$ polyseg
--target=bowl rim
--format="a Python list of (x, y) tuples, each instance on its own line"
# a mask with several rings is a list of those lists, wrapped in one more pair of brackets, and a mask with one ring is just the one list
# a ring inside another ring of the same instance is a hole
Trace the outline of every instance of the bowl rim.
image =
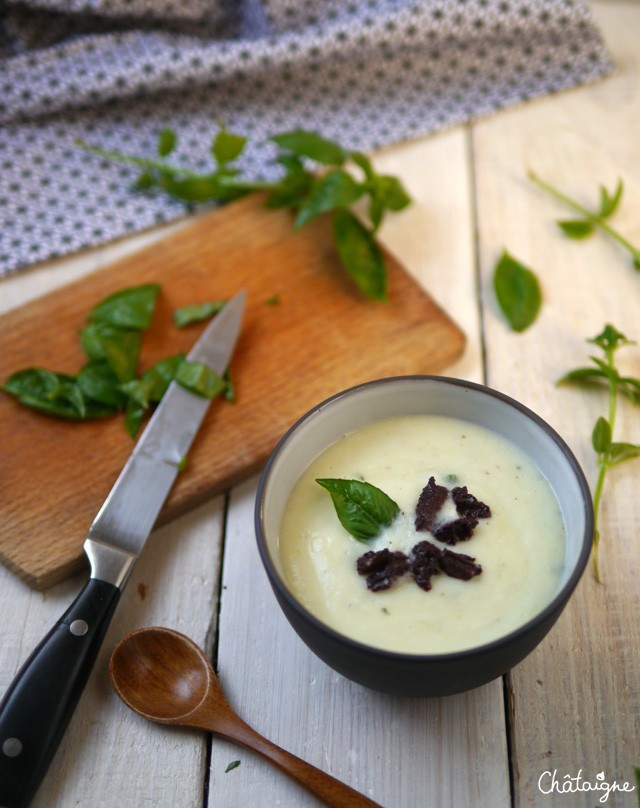
[[(261, 560), (271, 583), (290, 608), (318, 631), (323, 632), (336, 642), (356, 651), (389, 661), (395, 660), (406, 664), (449, 663), (496, 651), (520, 638), (560, 613), (582, 576), (591, 553), (594, 519), (591, 492), (584, 473), (573, 452), (560, 434), (535, 412), (514, 398), (483, 384), (447, 376), (415, 374), (379, 378), (354, 385), (328, 397), (314, 406), (295, 421), (279, 440), (270, 455), (260, 476), (256, 496), (254, 514), (255, 533)], [(551, 601), (531, 618), (507, 634), (485, 643), (456, 651), (437, 653), (413, 653), (390, 650), (366, 644), (338, 631), (319, 619), (297, 600), (278, 571), (267, 545), (263, 522), (264, 513), (263, 500), (272, 470), (281, 452), (290, 439), (315, 413), (336, 401), (372, 387), (411, 381), (426, 381), (445, 384), (468, 389), (511, 406), (530, 419), (551, 438), (561, 451), (576, 477), (584, 507), (585, 527), (581, 547), (569, 576)]]

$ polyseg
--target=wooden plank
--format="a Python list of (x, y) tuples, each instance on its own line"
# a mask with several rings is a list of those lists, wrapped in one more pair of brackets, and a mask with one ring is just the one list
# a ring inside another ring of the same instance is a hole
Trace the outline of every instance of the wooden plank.
[[(281, 614), (257, 555), (253, 530), (254, 482), (249, 481), (232, 493), (226, 535), (218, 659), (220, 677), (231, 702), (247, 721), (275, 742), (337, 776), (389, 808), (412, 808), (416, 806), (509, 805), (510, 799), (501, 679), (470, 693), (444, 699), (400, 699), (367, 690), (344, 679), (319, 661), (303, 644)], [(411, 271), (464, 328), (469, 337), (465, 353), (455, 367), (457, 374), (480, 380), (482, 375), (473, 254), (473, 230), (465, 131), (458, 130), (422, 142), (391, 149), (376, 157), (383, 170), (401, 173), (415, 200), (410, 222), (392, 221), (383, 234), (387, 243), (402, 255)], [(252, 754), (214, 738), (211, 760), (209, 805), (318, 805), (317, 801)], [(240, 758), (240, 767), (224, 774), (228, 762)], [(434, 202), (434, 188), (440, 189)]]
[[(163, 286), (153, 327), (145, 334), (143, 369), (160, 357), (190, 348), (200, 328), (177, 330), (170, 325), (172, 309), (195, 301), (228, 297), (240, 288), (247, 288), (249, 301), (243, 332), (233, 363), (238, 403), (233, 407), (215, 403), (162, 514), (164, 522), (260, 467), (279, 436), (299, 414), (327, 396), (353, 384), (381, 376), (438, 371), (458, 358), (464, 346), (463, 333), (391, 256), (389, 302), (376, 304), (360, 296), (337, 263), (328, 222), (317, 220), (295, 235), (286, 211), (265, 211), (261, 199), (252, 197), (201, 217), (167, 238), (98, 272), (2, 316), (5, 349), (0, 357), (0, 378), (32, 365), (74, 373), (84, 362), (76, 331), (93, 305), (108, 293), (126, 286), (156, 281)], [(77, 424), (47, 418), (22, 408), (6, 395), (0, 398), (0, 434), (4, 464), (0, 559), (34, 586), (44, 587), (83, 565), (82, 542), (88, 527), (133, 447), (120, 418)], [(266, 304), (273, 295), (279, 295), (280, 305)]]
[[(636, 33), (640, 28), (640, 6), (597, 2), (592, 4), (618, 68), (615, 75), (604, 82), (508, 111), (474, 127), (481, 259), (482, 265), (489, 383), (529, 404), (562, 433), (576, 453), (593, 485), (597, 471), (589, 437), (596, 418), (607, 411), (606, 395), (554, 386), (554, 381), (571, 368), (584, 363), (590, 350), (585, 342), (610, 321), (632, 338), (639, 339), (639, 278), (627, 255), (600, 234), (583, 243), (563, 238), (552, 222), (570, 213), (528, 183), (525, 173), (528, 166), (584, 203), (598, 205), (598, 182), (613, 188), (618, 177), (625, 179), (626, 191), (614, 224), (638, 246), (640, 240), (637, 212), (640, 201), (640, 179), (637, 168), (638, 101), (640, 64)], [(593, 783), (602, 771), (607, 782), (633, 782), (633, 768), (640, 760), (640, 641), (637, 625), (640, 603), (636, 540), (640, 526), (636, 503), (640, 480), (639, 462), (615, 469), (608, 480), (602, 517), (601, 568), (605, 583), (598, 586), (589, 568), (561, 619), (542, 645), (509, 675), (516, 806), (560, 805), (567, 808), (593, 808), (599, 797), (589, 792), (543, 795), (538, 785), (544, 773), (556, 771), (559, 780), (579, 775)], [(490, 286), (493, 266), (503, 246), (537, 271), (544, 288), (545, 302), (539, 321), (522, 336), (509, 332), (494, 303)], [(637, 410), (623, 405), (616, 427), (619, 439), (639, 442)], [(622, 351), (619, 362), (633, 375), (640, 375), (640, 356), (638, 348)], [(636, 806), (637, 793), (610, 795), (615, 806)], [(547, 789), (551, 774), (541, 784)]]

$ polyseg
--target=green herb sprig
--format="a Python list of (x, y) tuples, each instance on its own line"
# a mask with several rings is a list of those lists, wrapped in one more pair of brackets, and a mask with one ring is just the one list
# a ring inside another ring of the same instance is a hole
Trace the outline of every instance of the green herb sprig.
[(495, 267), (493, 278), (494, 289), (499, 306), (514, 331), (522, 332), (531, 326), (538, 316), (542, 301), (542, 295), (539, 282), (534, 272), (512, 256), (505, 249)]
[[(274, 135), (271, 140), (279, 149), (276, 160), (284, 174), (274, 182), (243, 178), (234, 164), (246, 148), (247, 138), (221, 128), (214, 137), (210, 148), (215, 167), (209, 172), (199, 173), (168, 163), (166, 159), (177, 147), (177, 135), (167, 128), (158, 135), (157, 158), (150, 159), (101, 148), (78, 140), (78, 146), (102, 158), (136, 166), (141, 172), (134, 186), (139, 190), (161, 190), (182, 201), (194, 204), (208, 202), (229, 202), (251, 192), (267, 192), (266, 208), (290, 208), (295, 212), (294, 228), (298, 229), (319, 216), (327, 214), (332, 217), (334, 239), (341, 263), (362, 293), (375, 300), (386, 300), (388, 283), (386, 262), (375, 237), (387, 212), (401, 210), (410, 204), (411, 199), (398, 178), (376, 172), (370, 159), (361, 152), (348, 150), (316, 133), (299, 129)], [(364, 223), (350, 210), (354, 203), (367, 198), (368, 223)], [(317, 164), (312, 171), (308, 163)], [(347, 170), (347, 166), (358, 171)]]
[(598, 547), (600, 539), (599, 520), (600, 509), (606, 475), (610, 469), (624, 462), (640, 457), (640, 445), (626, 442), (618, 442), (613, 439), (619, 395), (625, 396), (634, 404), (640, 403), (640, 379), (621, 375), (615, 364), (615, 353), (621, 347), (635, 344), (611, 324), (607, 324), (601, 333), (587, 341), (602, 349), (604, 358), (590, 356), (592, 364), (574, 369), (563, 376), (557, 383), (600, 384), (608, 389), (608, 415), (598, 417), (592, 432), (592, 445), (597, 455), (598, 475), (593, 494), (594, 518), (593, 559), (593, 568), (596, 581), (601, 582), (598, 559)]
[(366, 542), (378, 536), (383, 528), (391, 524), (399, 512), (399, 506), (384, 491), (365, 481), (331, 478), (316, 479), (316, 482), (330, 493), (339, 521), (348, 532), (358, 541)]
[(122, 289), (104, 299), (89, 312), (87, 325), (80, 330), (80, 340), (88, 361), (75, 376), (36, 367), (28, 368), (13, 373), (0, 388), (15, 397), (21, 404), (48, 415), (75, 421), (85, 421), (123, 412), (125, 427), (131, 436), (135, 436), (147, 411), (161, 400), (173, 379), (192, 392), (211, 399), (222, 392), (231, 401), (233, 389), (228, 375), (221, 377), (207, 366), (188, 360), (181, 354), (164, 358), (151, 367), (141, 377), (136, 377), (142, 340), (142, 332), (150, 326), (160, 288), (156, 283)]
[(634, 268), (640, 271), (640, 249), (633, 245), (610, 224), (608, 220), (615, 213), (619, 206), (623, 195), (624, 187), (623, 181), (619, 179), (613, 191), (609, 192), (604, 186), (600, 185), (600, 201), (598, 209), (594, 211), (590, 210), (542, 179), (533, 171), (529, 169), (528, 176), (536, 185), (558, 201), (569, 207), (581, 216), (577, 219), (558, 220), (557, 224), (566, 236), (573, 239), (585, 239), (599, 229), (608, 235), (630, 253)]

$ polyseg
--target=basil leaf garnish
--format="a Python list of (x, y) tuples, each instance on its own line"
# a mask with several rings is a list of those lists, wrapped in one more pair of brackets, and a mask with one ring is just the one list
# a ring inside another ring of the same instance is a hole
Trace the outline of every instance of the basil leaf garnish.
[(330, 493), (339, 521), (350, 534), (359, 541), (365, 542), (378, 536), (383, 528), (391, 524), (399, 512), (399, 506), (383, 491), (369, 483), (363, 481), (332, 478), (322, 478), (315, 481)]
[(504, 251), (494, 270), (494, 288), (498, 304), (513, 330), (517, 332), (524, 332), (535, 320), (539, 312), (542, 300), (541, 290), (536, 276), (531, 269), (525, 266), (507, 252)]

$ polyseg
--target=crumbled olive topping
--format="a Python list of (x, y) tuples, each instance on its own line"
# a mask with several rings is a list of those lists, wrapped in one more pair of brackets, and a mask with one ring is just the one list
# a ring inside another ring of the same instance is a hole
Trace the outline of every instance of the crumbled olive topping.
[(412, 548), (410, 557), (399, 551), (392, 552), (388, 548), (378, 551), (370, 551), (358, 558), (356, 566), (359, 574), (366, 577), (367, 587), (373, 592), (389, 589), (396, 579), (410, 572), (417, 585), (426, 591), (431, 590), (431, 576), (443, 573), (456, 579), (469, 580), (483, 571), (481, 565), (475, 563), (475, 558), (446, 549), (442, 550), (426, 540), (418, 543)]
[(448, 489), (444, 486), (437, 485), (432, 475), (420, 495), (416, 508), (415, 527), (417, 531), (431, 531), (435, 523), (436, 517), (442, 507), (448, 496)]
[[(389, 589), (397, 579), (409, 572), (418, 586), (428, 592), (432, 587), (431, 578), (442, 573), (456, 579), (467, 581), (482, 573), (482, 567), (473, 557), (446, 549), (441, 549), (426, 539), (414, 545), (409, 556), (399, 551), (392, 551), (387, 548), (377, 551), (369, 551), (357, 559), (356, 566), (358, 574), (366, 577), (367, 588), (375, 592)], [(490, 518), (491, 512), (489, 506), (480, 501), (463, 486), (454, 488), (451, 492), (451, 497), (456, 507), (458, 518), (438, 524), (437, 517), (449, 495), (449, 490), (444, 486), (438, 485), (432, 475), (422, 491), (416, 507), (415, 527), (416, 531), (428, 531), (438, 540), (449, 545), (454, 545), (459, 541), (466, 541), (471, 538), (479, 520)]]
[(357, 570), (360, 575), (367, 576), (367, 585), (370, 590), (377, 591), (388, 589), (398, 577), (402, 576), (409, 568), (409, 562), (407, 557), (404, 553), (397, 551), (393, 552), (386, 548), (377, 552), (369, 551), (357, 559)]

